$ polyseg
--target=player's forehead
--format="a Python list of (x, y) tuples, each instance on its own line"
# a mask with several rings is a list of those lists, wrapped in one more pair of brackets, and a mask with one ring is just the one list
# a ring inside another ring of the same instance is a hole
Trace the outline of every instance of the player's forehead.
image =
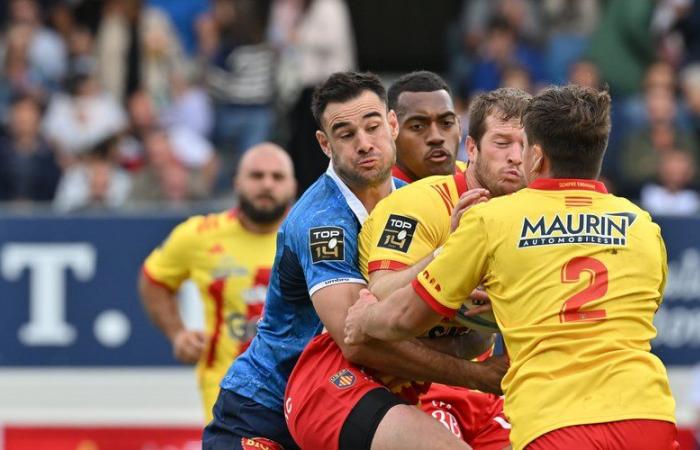
[(517, 136), (521, 136), (523, 132), (523, 128), (520, 117), (515, 117), (504, 119), (501, 111), (496, 110), (488, 115), (485, 121), (485, 136), (504, 135)]
[(429, 92), (402, 92), (397, 99), (397, 109), (401, 117), (402, 121), (409, 120), (413, 118), (440, 116), (446, 114), (454, 114), (454, 106), (451, 98), (446, 90), (438, 90)]
[(326, 131), (331, 132), (341, 126), (346, 125), (359, 125), (362, 121), (372, 117), (385, 117), (387, 110), (385, 102), (372, 91), (365, 90), (358, 96), (344, 102), (332, 102), (328, 103), (324, 112), (323, 117)]
[(292, 169), (287, 157), (276, 150), (272, 149), (262, 149), (245, 156), (241, 162), (239, 170), (242, 174), (261, 173), (290, 173)]

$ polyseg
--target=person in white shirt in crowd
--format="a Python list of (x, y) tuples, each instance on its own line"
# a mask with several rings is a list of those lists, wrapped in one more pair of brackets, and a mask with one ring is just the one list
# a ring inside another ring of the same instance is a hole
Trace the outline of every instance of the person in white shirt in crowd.
[(643, 186), (641, 192), (641, 206), (652, 214), (657, 215), (668, 215), (683, 216), (692, 215), (700, 212), (700, 192), (689, 188), (695, 174), (695, 163), (690, 153), (673, 149), (661, 153), (658, 174), (658, 183), (649, 183)]

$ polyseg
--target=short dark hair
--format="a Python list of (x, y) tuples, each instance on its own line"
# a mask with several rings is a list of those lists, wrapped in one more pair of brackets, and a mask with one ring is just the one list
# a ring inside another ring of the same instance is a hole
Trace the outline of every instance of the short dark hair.
[(324, 82), (315, 89), (313, 93), (311, 107), (313, 115), (318, 127), (322, 130), (322, 116), (328, 104), (334, 102), (344, 102), (359, 96), (365, 91), (370, 91), (376, 94), (382, 102), (387, 103), (386, 95), (386, 91), (380, 79), (374, 73), (368, 72), (339, 72), (333, 74)]
[(469, 117), (468, 134), (475, 142), (478, 150), (482, 138), (486, 132), (486, 119), (491, 114), (497, 114), (500, 120), (506, 121), (515, 118), (520, 119), (527, 106), (532, 99), (531, 95), (517, 88), (500, 88), (495, 90), (483, 93), (476, 96), (471, 102), (469, 110)]
[(399, 114), (398, 107), (398, 100), (400, 95), (405, 92), (431, 92), (444, 90), (451, 95), (450, 89), (446, 82), (436, 73), (428, 71), (415, 71), (402, 76), (391, 85), (388, 91), (388, 106)]
[(548, 159), (551, 167), (551, 175), (556, 178), (577, 178), (596, 179), (599, 175), (611, 128), (610, 112), (611, 98), (608, 92), (575, 85), (568, 85), (561, 87), (550, 87), (534, 97), (523, 114), (522, 120), (529, 145), (539, 144)]

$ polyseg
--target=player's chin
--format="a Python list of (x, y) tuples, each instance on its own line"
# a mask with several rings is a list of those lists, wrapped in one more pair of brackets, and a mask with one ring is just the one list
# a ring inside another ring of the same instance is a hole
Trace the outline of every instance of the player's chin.
[(504, 180), (499, 184), (499, 189), (502, 195), (506, 195), (511, 194), (525, 187), (525, 181), (521, 179), (518, 180), (514, 179), (510, 179)]

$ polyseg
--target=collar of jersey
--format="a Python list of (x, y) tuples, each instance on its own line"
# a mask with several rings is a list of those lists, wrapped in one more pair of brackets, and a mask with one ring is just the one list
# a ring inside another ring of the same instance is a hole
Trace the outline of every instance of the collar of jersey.
[(558, 179), (550, 178), (539, 178), (532, 182), (528, 187), (529, 188), (543, 190), (582, 190), (595, 191), (601, 193), (609, 193), (603, 183), (592, 179), (568, 179), (562, 178)]
[[(357, 218), (360, 224), (363, 224), (369, 215), (366, 209), (362, 203), (343, 181), (340, 178), (334, 170), (330, 162), (326, 173), (335, 183), (349, 206)], [(392, 192), (397, 189), (393, 177), (392, 180)]]

